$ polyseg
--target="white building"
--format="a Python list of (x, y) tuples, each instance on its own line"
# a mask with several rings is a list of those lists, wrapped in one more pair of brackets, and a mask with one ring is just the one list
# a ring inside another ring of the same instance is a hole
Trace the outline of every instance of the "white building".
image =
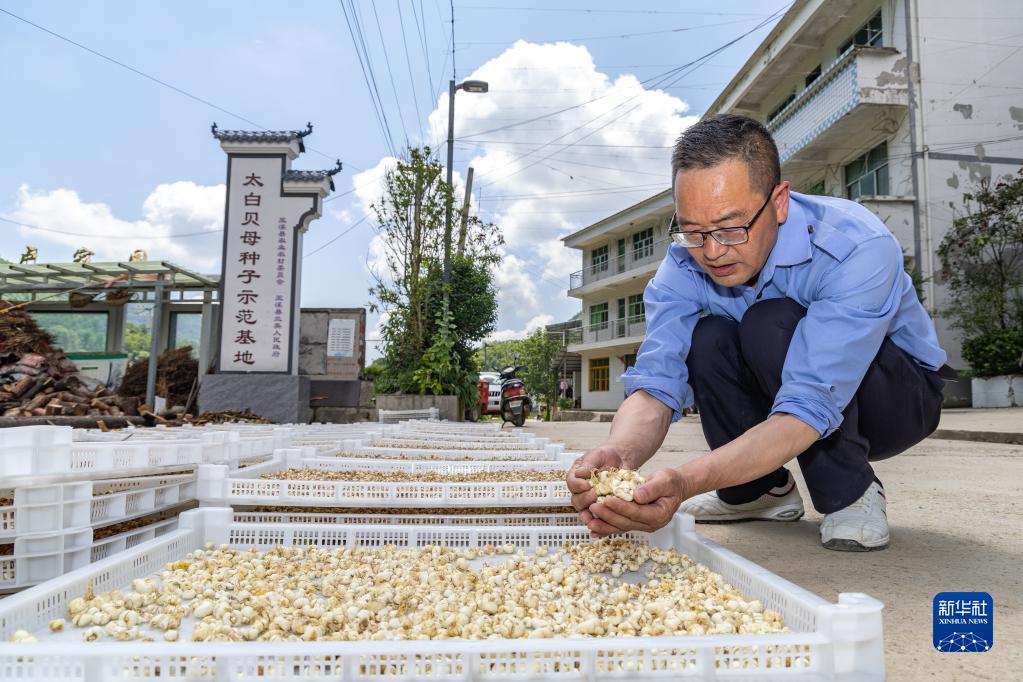
[(646, 321), (642, 295), (645, 287), (666, 254), (668, 242), (667, 227), (674, 209), (670, 189), (564, 238), (565, 246), (582, 250), (584, 269), (571, 275), (569, 295), (582, 299), (582, 326), (569, 335), (568, 351), (581, 355), (581, 377), (577, 390), (583, 409), (615, 410), (625, 396), (620, 376), (632, 363), (646, 332)]
[[(901, 241), (911, 264), (918, 264), (925, 281), (925, 303), (936, 319), (939, 337), (953, 367), (963, 368), (959, 336), (939, 314), (946, 296), (936, 251), (954, 216), (949, 204), (961, 205), (962, 194), (980, 179), (1013, 175), (1023, 163), (1023, 72), (1017, 66), (1023, 31), (1023, 4), (1016, 0), (987, 0), (973, 4), (946, 0), (797, 0), (706, 112), (706, 116), (726, 112), (743, 114), (765, 122), (776, 139), (782, 163), (782, 174), (797, 191), (848, 197), (870, 207)], [(566, 246), (583, 250), (584, 270), (573, 275), (569, 295), (583, 299), (583, 337), (568, 348), (583, 355), (582, 408), (615, 409), (624, 395), (618, 378), (642, 339), (642, 325), (629, 301), (643, 290), (667, 248), (665, 227), (672, 210), (670, 193), (666, 191), (565, 238)], [(632, 235), (653, 227), (652, 252), (633, 259)]]

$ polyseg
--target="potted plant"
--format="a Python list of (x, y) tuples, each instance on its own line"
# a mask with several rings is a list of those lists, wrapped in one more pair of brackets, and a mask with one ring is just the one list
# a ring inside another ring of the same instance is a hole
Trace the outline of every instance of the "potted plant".
[(1013, 330), (1001, 330), (967, 341), (963, 344), (963, 357), (970, 365), (971, 384), (973, 407), (1016, 407), (1023, 406), (1023, 331)]
[(964, 360), (969, 363), (974, 407), (1006, 407), (1023, 405), (1023, 370), (1020, 365), (1023, 354), (1023, 169), (1014, 177), (993, 182), (989, 179), (982, 180), (973, 192), (964, 194), (962, 208), (950, 203), (955, 215), (951, 228), (942, 241), (938, 250), (948, 291), (945, 314), (951, 321), (951, 327), (961, 330), (964, 340), (962, 350)]

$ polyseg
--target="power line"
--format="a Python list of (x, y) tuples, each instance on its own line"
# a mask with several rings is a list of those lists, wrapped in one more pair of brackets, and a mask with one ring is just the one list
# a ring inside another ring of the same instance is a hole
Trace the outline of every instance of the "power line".
[(386, 108), (383, 104), (383, 101), (375, 74), (375, 70), (372, 64), (371, 52), (369, 49), (364, 33), (361, 18), (358, 11), (358, 7), (353, 0), (348, 0), (350, 8), (352, 12), (353, 22), (360, 45), (366, 62), (366, 66), (370, 81), (380, 107), (381, 112), (391, 145), (392, 155), (396, 155), (396, 148), (390, 126)]
[[(639, 149), (672, 149), (672, 145), (637, 145), (594, 143), (583, 144), (575, 143), (549, 143), (544, 146), (564, 146), (569, 147), (573, 146), (593, 148)], [(514, 141), (492, 140), (473, 140), (470, 142), (455, 142), (467, 146), (475, 146), (485, 144), (518, 145), (539, 145), (540, 143), (532, 141)], [(649, 130), (648, 126), (645, 130)]]
[(369, 215), (365, 215), (364, 217), (354, 223), (346, 229), (322, 245), (310, 252), (302, 256), (303, 260), (321, 251), (333, 243), (353, 230), (368, 219)]
[[(270, 129), (254, 121), (221, 106), (215, 103), (138, 69), (126, 63), (109, 56), (74, 40), (0, 7), (0, 12), (35, 28), (43, 32), (135, 74), (193, 100), (265, 131)], [(332, 160), (339, 157), (315, 149), (307, 145), (307, 149)], [(355, 170), (365, 170), (345, 161), (344, 163)]]
[(487, 197), (486, 201), (491, 201), (499, 199), (525, 199), (548, 198), (573, 198), (579, 196), (592, 195), (597, 194), (597, 195), (646, 191), (653, 189), (664, 189), (663, 183), (649, 183), (642, 185), (637, 185), (629, 187), (623, 187), (616, 189), (602, 189), (568, 190), (557, 192), (536, 194), (532, 193), (496, 195), (491, 195)]
[(377, 99), (378, 93), (371, 82), (371, 76), (367, 69), (368, 55), (365, 62), (353, 22), (357, 20), (353, 5), (351, 18), (344, 0), (337, 0), (343, 12), (352, 41), (374, 110), (380, 130), (384, 138), (385, 144), (391, 155), (395, 155), (395, 149), (382, 105)]
[(457, 81), (457, 74), (455, 56), (456, 49), (455, 32), (455, 26), (454, 7), (453, 0), (451, 0), (450, 3), (451, 31), (451, 39), (450, 44), (452, 68), (452, 80)]
[[(419, 13), (416, 12), (416, 4), (414, 1), (410, 3), (414, 17), (424, 58), (424, 63), (430, 87), (431, 98), (436, 92), (433, 82), (432, 69), (430, 65), (428, 44), (426, 26), (426, 17), (422, 7), (422, 0), (419, 0)], [(420, 16), (423, 18), (420, 26)]]
[(0, 221), (14, 225), (39, 231), (74, 236), (100, 238), (107, 240), (113, 239), (118, 240), (153, 240), (187, 238), (191, 237), (213, 235), (223, 232), (224, 229), (208, 230), (186, 233), (171, 234), (160, 236), (127, 236), (87, 233), (56, 229), (20, 222), (0, 215)]
[[(658, 35), (682, 33), (694, 30), (714, 28), (727, 25), (747, 23), (753, 20), (749, 18), (716, 23), (640, 32), (601, 35), (595, 36), (580, 36), (538, 39), (532, 39), (528, 42), (541, 43), (574, 42), (580, 42), (601, 40), (628, 39)], [(462, 46), (476, 46), (505, 45), (509, 43), (508, 39), (498, 41), (475, 41), (463, 42)]]
[(659, 10), (638, 10), (599, 9), (560, 7), (536, 7), (473, 5), (459, 5), (459, 9), (502, 10), (521, 11), (558, 12), (571, 12), (593, 14), (600, 13), (662, 15), (699, 15), (722, 16), (743, 16), (761, 18), (766, 15), (747, 13), (717, 12), (685, 11)]
[(383, 36), (380, 21), (375, 2), (375, 0), (372, 0), (371, 5), (373, 12), (381, 43), (382, 50), (384, 55), (387, 72), (389, 77), (400, 122), (405, 139), (406, 147), (410, 146), (409, 142), (409, 138), (405, 124), (403, 112), (399, 101), (398, 92), (394, 79), (388, 56), (389, 50)]
[[(416, 111), (417, 123), (420, 135), (420, 140), (424, 140), (424, 134), (422, 126), (422, 118), (418, 103), (418, 97), (412, 72), (412, 68), (407, 43), (406, 31), (404, 26), (403, 15), (401, 7), (401, 0), (395, 0), (398, 12), (400, 26), (402, 37), (402, 42), (404, 50), (414, 105)], [(416, 5), (412, 3), (413, 10)]]
[[(743, 39), (768, 23), (774, 18), (784, 12), (788, 7), (788, 5), (768, 17), (765, 21), (706, 55), (688, 64), (673, 68), (643, 80), (636, 84), (624, 89), (629, 90), (638, 88), (642, 89), (648, 84), (655, 81), (662, 82), (691, 65), (710, 55), (720, 52)], [(509, 129), (553, 117), (565, 112), (574, 110), (619, 93), (611, 91), (586, 101), (558, 109), (552, 112), (513, 123), (486, 130), (460, 136), (461, 140)]]
[[(671, 83), (676, 83), (697, 68), (700, 63), (709, 59), (767, 24), (781, 14), (783, 10), (779, 10), (745, 33), (710, 52), (674, 70), (673, 76), (681, 72)], [(524, 171), (593, 135), (613, 123), (614, 119), (587, 133), (577, 140), (559, 150), (554, 151), (541, 159), (500, 177), (485, 184), (484, 186), (501, 181)], [(602, 113), (583, 124), (524, 154), (511, 162), (515, 163), (526, 158), (547, 146), (579, 130), (585, 126), (610, 113), (639, 97), (638, 94), (627, 99), (610, 110)], [(641, 106), (641, 101), (618, 117), (624, 116)], [(653, 85), (656, 87), (662, 83), (669, 77), (666, 76)], [(690, 69), (687, 73), (684, 69)]]

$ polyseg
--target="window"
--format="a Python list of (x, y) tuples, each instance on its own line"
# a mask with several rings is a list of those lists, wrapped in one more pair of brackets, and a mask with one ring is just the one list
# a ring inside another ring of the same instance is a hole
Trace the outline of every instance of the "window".
[(38, 325), (53, 336), (57, 345), (67, 353), (101, 353), (106, 350), (107, 332), (107, 312), (41, 312), (33, 311), (32, 316)]
[(839, 48), (839, 54), (845, 53), (848, 49), (854, 45), (863, 46), (881, 46), (883, 37), (881, 11), (879, 11), (858, 30), (853, 37)]
[(770, 122), (780, 114), (785, 108), (789, 104), (794, 101), (796, 97), (795, 93), (791, 94), (776, 107), (767, 117), (767, 121)]
[(620, 273), (624, 271), (626, 259), (626, 239), (617, 239), (617, 272)]
[(629, 295), (628, 306), (628, 316), (630, 322), (639, 322), (645, 320), (645, 306), (642, 294)]
[(883, 195), (889, 194), (889, 181), (887, 147), (886, 142), (882, 143), (844, 167), (847, 198), (855, 200), (862, 196)]
[(637, 359), (637, 354), (626, 354), (623, 359), (626, 370), (636, 365)]
[(189, 346), (193, 349), (191, 355), (197, 359), (200, 347), (202, 317), (200, 313), (184, 313), (176, 312), (171, 314), (169, 335), (171, 347), (176, 349), (185, 346)]
[(634, 260), (652, 256), (654, 251), (653, 247), (654, 241), (653, 228), (648, 228), (632, 235), (633, 255)]
[(590, 324), (593, 329), (606, 329), (609, 317), (608, 308), (608, 302), (590, 306)]
[(821, 65), (817, 65), (814, 69), (807, 73), (804, 83), (804, 87), (808, 87), (821, 75), (822, 71)]
[(609, 390), (609, 358), (597, 358), (589, 360), (589, 388), (590, 392), (605, 392)]
[(591, 268), (593, 272), (602, 272), (608, 270), (609, 251), (608, 246), (607, 245), (594, 249), (591, 253)]

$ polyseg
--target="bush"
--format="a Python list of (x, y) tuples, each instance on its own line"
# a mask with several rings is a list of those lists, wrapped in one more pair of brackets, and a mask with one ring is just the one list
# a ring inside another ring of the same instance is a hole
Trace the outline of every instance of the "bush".
[(971, 366), (970, 376), (984, 378), (1021, 373), (1021, 361), (1023, 361), (1023, 331), (1013, 330), (999, 330), (963, 342), (963, 357)]

